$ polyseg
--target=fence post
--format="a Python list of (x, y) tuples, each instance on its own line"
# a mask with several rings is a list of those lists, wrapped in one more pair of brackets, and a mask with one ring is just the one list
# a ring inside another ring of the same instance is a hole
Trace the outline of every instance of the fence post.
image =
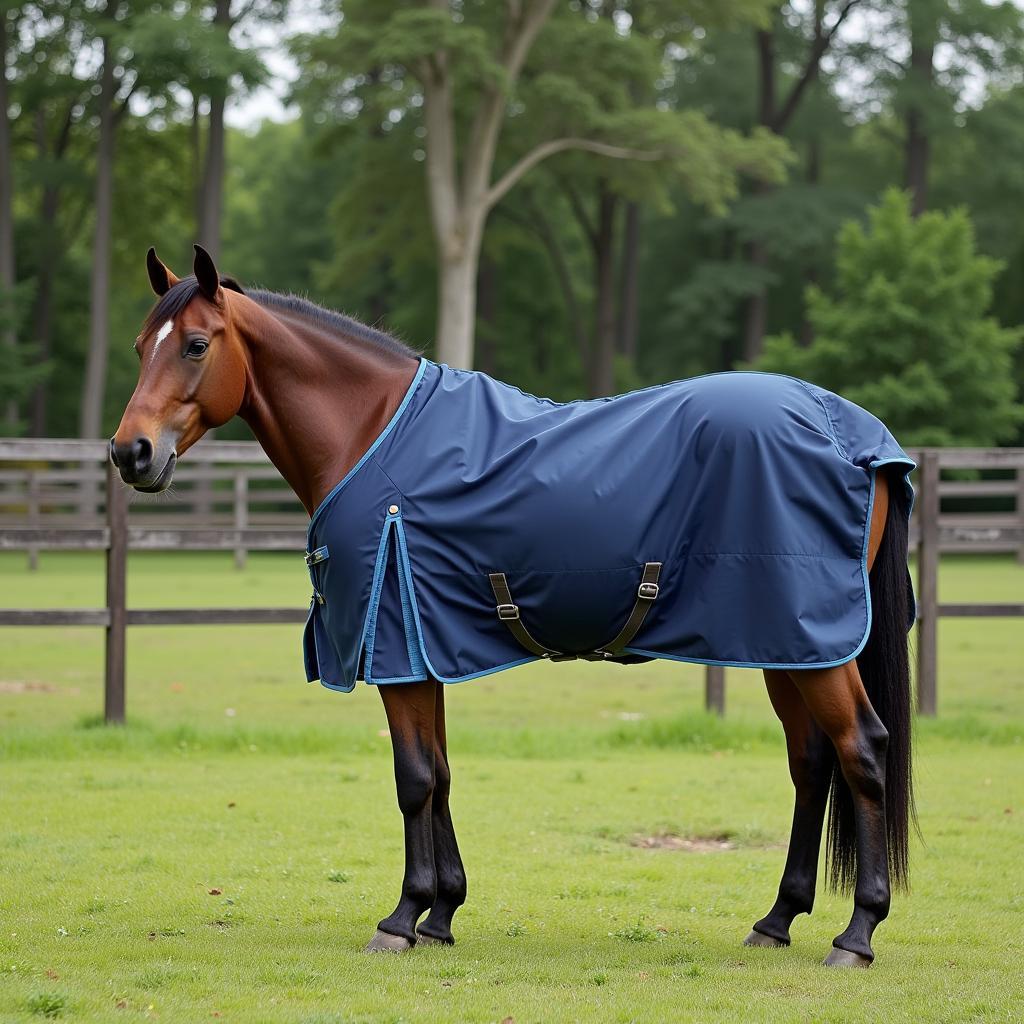
[(917, 633), (917, 695), (918, 713), (933, 717), (937, 712), (937, 647), (939, 540), (939, 488), (940, 470), (937, 450), (923, 450), (919, 480), (920, 492), (917, 507), (919, 518), (918, 569), (917, 597), (919, 621)]
[(106, 599), (109, 621), (106, 629), (104, 714), (106, 723), (122, 724), (125, 719), (126, 585), (128, 494), (113, 464), (108, 462), (106, 468), (106, 515), (109, 537), (106, 555)]
[[(248, 528), (248, 476), (244, 470), (236, 470), (234, 477), (234, 526), (236, 530), (241, 531)], [(235, 548), (234, 559), (236, 569), (242, 570), (246, 567), (247, 559), (247, 551), (244, 547), (240, 546)]]
[(724, 666), (708, 665), (706, 669), (705, 686), (705, 710), (724, 717), (725, 707), (725, 670)]
[[(38, 473), (34, 470), (29, 470), (27, 474), (27, 504), (28, 524), (32, 527), (39, 527), (40, 503), (39, 482)], [(34, 545), (28, 545), (28, 567), (30, 571), (38, 570), (38, 547)]]
[(1018, 465), (1016, 469), (1016, 480), (1017, 484), (1016, 505), (1019, 532), (1019, 543), (1017, 553), (1017, 558), (1018, 564), (1024, 565), (1024, 466)]

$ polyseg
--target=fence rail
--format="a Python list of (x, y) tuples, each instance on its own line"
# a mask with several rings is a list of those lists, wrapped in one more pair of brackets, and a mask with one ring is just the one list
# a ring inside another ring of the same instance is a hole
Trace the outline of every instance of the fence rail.
[[(106, 630), (105, 712), (108, 722), (124, 721), (126, 627), (144, 625), (301, 623), (306, 610), (291, 608), (187, 608), (129, 609), (126, 605), (126, 567), (128, 550), (233, 550), (237, 566), (244, 567), (248, 551), (301, 551), (305, 544), (306, 514), (258, 445), (250, 442), (203, 441), (189, 452), (189, 463), (177, 469), (175, 502), (129, 504), (129, 494), (107, 459), (107, 442), (57, 439), (0, 439), (0, 550), (25, 550), (33, 567), (39, 550), (102, 550), (106, 556), (106, 604), (102, 609), (0, 609), (0, 626), (94, 626)], [(918, 492), (910, 539), (917, 552), (917, 671), (919, 712), (929, 715), (937, 713), (938, 620), (943, 617), (1024, 617), (1024, 603), (940, 603), (937, 598), (939, 552), (1013, 552), (1024, 565), (1024, 449), (960, 449), (912, 451), (920, 466), (914, 482)], [(725, 669), (711, 665), (706, 669), (705, 704), (710, 711), (725, 713)], [(943, 479), (942, 472), (981, 471), (987, 477)]]

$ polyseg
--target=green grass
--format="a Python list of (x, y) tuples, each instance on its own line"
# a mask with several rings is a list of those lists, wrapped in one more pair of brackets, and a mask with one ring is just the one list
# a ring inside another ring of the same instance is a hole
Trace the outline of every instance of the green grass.
[[(756, 673), (728, 672), (728, 718), (722, 723), (701, 714), (701, 670), (665, 663), (628, 669), (584, 663), (519, 670), (448, 690), (456, 820), (470, 879), (470, 901), (456, 918), (457, 947), (369, 958), (359, 951), (397, 896), (403, 846), (382, 709), (372, 689), (341, 696), (303, 683), (297, 627), (131, 629), (129, 633), (129, 726), (112, 730), (96, 724), (102, 698), (102, 633), (92, 629), (3, 629), (0, 646), (0, 1021), (232, 1020), (249, 1022), (528, 1021), (1020, 1021), (1024, 990), (1019, 967), (1024, 951), (1024, 634), (1019, 621), (946, 620), (940, 627), (940, 718), (918, 728), (919, 801), (925, 845), (914, 848), (912, 893), (899, 896), (875, 943), (879, 961), (869, 972), (827, 972), (818, 965), (849, 915), (849, 899), (821, 892), (813, 917), (799, 919), (788, 951), (746, 950), (740, 939), (771, 903), (784, 858), (791, 794), (779, 731)], [(226, 556), (135, 555), (129, 570), (133, 605), (306, 603), (306, 577), (297, 558), (258, 556), (239, 574)], [(101, 563), (96, 557), (43, 554), (39, 573), (25, 573), (21, 556), (0, 554), (0, 604), (13, 607), (101, 604)], [(1020, 601), (1024, 570), (1007, 559), (956, 559), (942, 566), (943, 598)], [(728, 837), (731, 849), (702, 853), (637, 847), (636, 836)]]

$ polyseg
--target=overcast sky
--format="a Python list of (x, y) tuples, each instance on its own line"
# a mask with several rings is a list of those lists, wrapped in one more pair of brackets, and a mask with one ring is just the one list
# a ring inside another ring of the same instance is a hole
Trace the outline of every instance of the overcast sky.
[[(292, 0), (284, 24), (250, 33), (250, 45), (255, 44), (262, 52), (271, 76), (268, 84), (243, 97), (232, 99), (225, 117), (232, 127), (253, 129), (264, 119), (282, 121), (298, 115), (297, 109), (286, 106), (284, 100), (298, 73), (296, 64), (287, 51), (286, 40), (290, 35), (321, 31), (331, 26), (332, 20), (323, 16), (319, 0)], [(846, 22), (844, 34), (850, 40), (863, 40), (870, 30), (870, 20), (856, 12)], [(962, 100), (971, 107), (982, 100), (984, 89), (982, 81), (969, 81)], [(859, 90), (864, 85), (854, 74), (847, 84), (847, 90)], [(814, 0), (792, 0), (794, 7), (811, 4)], [(1015, 6), (1024, 8), (1024, 0), (1012, 0)], [(937, 64), (942, 65), (942, 55), (938, 54)], [(999, 0), (984, 0), (991, 5)]]
[(302, 33), (316, 32), (329, 26), (332, 22), (320, 13), (320, 4), (315, 0), (292, 0), (283, 26), (279, 25), (249, 33), (250, 44), (255, 44), (261, 51), (271, 76), (269, 84), (254, 91), (246, 96), (232, 100), (224, 116), (232, 127), (253, 128), (265, 119), (280, 121), (296, 116), (297, 110), (286, 107), (284, 99), (298, 72), (297, 66), (287, 51), (286, 41), (289, 36)]

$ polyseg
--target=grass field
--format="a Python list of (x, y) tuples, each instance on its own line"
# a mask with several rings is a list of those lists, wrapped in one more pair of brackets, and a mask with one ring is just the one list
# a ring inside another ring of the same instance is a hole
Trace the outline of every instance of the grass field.
[[(0, 647), (0, 1020), (327, 1022), (468, 1021), (1024, 1021), (1024, 628), (1011, 620), (946, 620), (940, 628), (940, 718), (918, 725), (918, 793), (924, 844), (913, 849), (913, 887), (876, 934), (877, 963), (868, 972), (830, 972), (818, 965), (849, 916), (850, 900), (821, 892), (813, 917), (799, 919), (788, 951), (745, 950), (741, 938), (772, 901), (785, 853), (791, 794), (779, 730), (756, 673), (729, 671), (726, 721), (701, 714), (702, 671), (668, 663), (626, 669), (582, 663), (519, 670), (447, 690), (454, 781), (453, 810), (470, 878), (470, 901), (455, 919), (458, 945), (369, 958), (359, 951), (398, 894), (403, 847), (380, 701), (368, 687), (342, 696), (302, 682), (298, 627), (132, 629), (129, 633), (128, 727), (100, 727), (102, 634), (96, 629), (3, 629)], [(134, 555), (129, 566), (131, 605), (306, 604), (306, 573), (296, 558), (259, 555), (239, 574), (226, 556)], [(39, 573), (25, 572), (23, 555), (0, 555), (0, 605), (22, 607), (102, 604), (101, 561), (89, 555), (43, 554)], [(942, 564), (942, 598), (1020, 601), (1024, 570), (1007, 559), (956, 559)], [(638, 846), (645, 837), (710, 839), (704, 852)]]

